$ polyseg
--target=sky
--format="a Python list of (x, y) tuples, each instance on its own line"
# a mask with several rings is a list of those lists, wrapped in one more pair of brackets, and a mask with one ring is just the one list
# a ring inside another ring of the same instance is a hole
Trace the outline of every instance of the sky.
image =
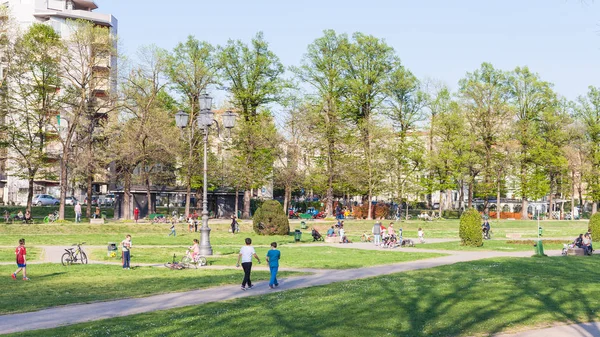
[(121, 52), (132, 56), (141, 45), (155, 44), (160, 47), (170, 49), (190, 35), (215, 45), (221, 45), (232, 39), (248, 42), (258, 31), (262, 31), (271, 48), (285, 66), (298, 65), (309, 44), (322, 35), (323, 30), (332, 29), (339, 33), (361, 32), (381, 38), (393, 47), (405, 66), (421, 79), (431, 79), (444, 82), (455, 91), (459, 79), (478, 68), (482, 62), (490, 62), (498, 69), (511, 70), (518, 66), (527, 66), (544, 80), (554, 83), (557, 92), (569, 99), (575, 99), (580, 95), (585, 95), (590, 85), (600, 87), (600, 1), (588, 0), (398, 0), (343, 1), (333, 0), (304, 0), (300, 1), (276, 0), (212, 0), (96, 0), (99, 12), (112, 14), (117, 18)]

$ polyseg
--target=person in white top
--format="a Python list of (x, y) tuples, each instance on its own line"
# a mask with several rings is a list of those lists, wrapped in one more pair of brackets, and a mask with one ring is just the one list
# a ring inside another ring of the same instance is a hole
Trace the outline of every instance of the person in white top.
[(241, 259), (241, 264), (244, 271), (244, 278), (241, 287), (242, 290), (246, 290), (246, 284), (248, 287), (247, 289), (251, 289), (253, 287), (250, 278), (252, 263), (252, 257), (255, 257), (260, 265), (261, 262), (252, 245), (252, 241), (250, 238), (246, 238), (245, 241), (246, 245), (241, 248), (236, 265), (236, 267), (240, 267), (240, 261)]

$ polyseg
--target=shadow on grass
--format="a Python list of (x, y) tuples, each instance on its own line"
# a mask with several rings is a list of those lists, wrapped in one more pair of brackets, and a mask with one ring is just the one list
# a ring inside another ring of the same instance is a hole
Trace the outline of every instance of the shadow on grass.
[[(346, 282), (335, 283), (324, 286), (292, 290), (230, 301), (183, 308), (75, 325), (46, 331), (32, 332), (31, 335), (58, 335), (97, 336), (107, 331), (116, 336), (127, 335), (134, 331), (139, 335), (151, 336), (164, 335), (186, 335), (181, 331), (194, 331), (194, 335), (207, 336), (399, 336), (407, 337), (492, 335), (508, 330), (521, 329), (528, 326), (538, 326), (554, 322), (579, 323), (598, 320), (600, 309), (600, 285), (595, 282), (600, 276), (597, 266), (600, 257), (563, 257), (536, 259), (526, 258), (509, 258), (484, 260)], [(296, 279), (281, 283), (283, 289), (300, 281)], [(588, 326), (588, 333), (600, 336), (600, 331)], [(335, 271), (320, 276), (324, 278), (335, 277)]]

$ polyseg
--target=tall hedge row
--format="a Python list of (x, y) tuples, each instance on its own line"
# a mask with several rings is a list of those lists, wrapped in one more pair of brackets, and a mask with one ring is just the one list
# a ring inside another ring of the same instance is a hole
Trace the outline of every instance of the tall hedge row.
[(462, 214), (460, 218), (459, 229), (459, 236), (461, 240), (461, 245), (466, 246), (470, 246), (479, 247), (483, 245), (481, 222), (481, 217), (478, 211), (472, 208), (467, 210)]

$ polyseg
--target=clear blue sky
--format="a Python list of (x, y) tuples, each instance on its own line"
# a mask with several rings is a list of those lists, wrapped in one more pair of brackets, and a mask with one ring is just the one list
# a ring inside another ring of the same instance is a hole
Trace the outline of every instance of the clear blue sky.
[(282, 0), (212, 0), (97, 0), (98, 12), (111, 13), (119, 20), (119, 33), (123, 53), (133, 54), (139, 46), (152, 43), (164, 48), (170, 49), (191, 34), (213, 44), (223, 44), (229, 39), (249, 40), (258, 30), (263, 32), (272, 49), (286, 66), (298, 64), (308, 44), (321, 35), (324, 29), (333, 29), (339, 33), (352, 33), (358, 31), (382, 38), (395, 49), (405, 65), (419, 78), (431, 78), (443, 81), (456, 90), (458, 80), (467, 72), (475, 70), (484, 60), (503, 70), (510, 70), (517, 66), (528, 66), (545, 80), (555, 83), (555, 90), (570, 99), (586, 93), (588, 85), (600, 86), (600, 1), (564, 0), (396, 0), (345, 1), (311, 0), (294, 1)]

